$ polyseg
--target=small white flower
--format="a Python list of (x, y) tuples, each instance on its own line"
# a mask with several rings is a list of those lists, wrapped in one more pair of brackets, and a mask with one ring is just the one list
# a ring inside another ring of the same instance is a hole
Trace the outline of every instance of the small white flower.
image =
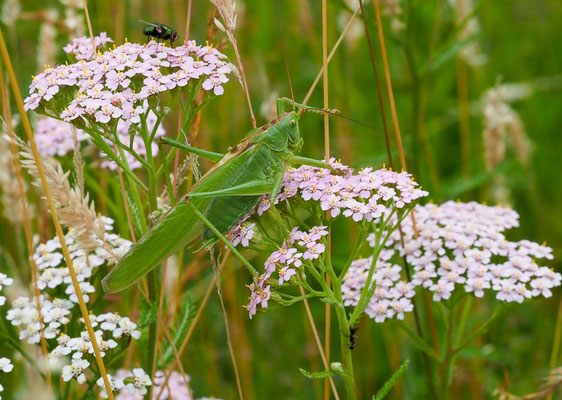
[(134, 368), (133, 371), (133, 378), (128, 378), (124, 381), (130, 380), (130, 382), (126, 384), (126, 387), (132, 395), (138, 390), (138, 394), (143, 396), (148, 392), (146, 387), (152, 385), (150, 378), (144, 371), (142, 368)]
[(136, 330), (137, 325), (131, 321), (128, 317), (124, 317), (119, 320), (119, 327), (114, 330), (113, 335), (116, 338), (120, 338), (124, 335), (125, 336), (130, 336), (135, 339), (139, 339), (141, 335), (140, 331)]
[(12, 371), (14, 366), (13, 365), (9, 359), (5, 357), (1, 357), (3, 358), (0, 358), (0, 371), (2, 371), (6, 373), (8, 373)]
[(62, 373), (62, 377), (65, 382), (69, 382), (72, 378), (76, 378), (77, 382), (81, 384), (86, 381), (86, 377), (84, 373), (83, 374), (84, 369), (88, 368), (90, 364), (87, 360), (79, 359), (73, 359), (71, 365), (67, 365), (63, 368)]
[(11, 286), (13, 283), (13, 279), (2, 273), (0, 273), (0, 290), (2, 290), (4, 286)]
[[(124, 387), (124, 383), (123, 380), (113, 378), (110, 374), (107, 374), (107, 377), (110, 383), (111, 390), (114, 392), (114, 391), (122, 389)], [(102, 376), (96, 382), (97, 385), (101, 388), (100, 393), (100, 397), (103, 398), (108, 398), (108, 394), (106, 390), (105, 383)]]

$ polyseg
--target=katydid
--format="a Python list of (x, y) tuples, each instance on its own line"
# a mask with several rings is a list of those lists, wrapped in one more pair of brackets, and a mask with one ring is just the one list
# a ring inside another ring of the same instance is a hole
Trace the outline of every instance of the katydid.
[(299, 112), (294, 111), (284, 112), (284, 105), (291, 101), (284, 98), (278, 100), (278, 117), (269, 123), (248, 133), (245, 138), (225, 155), (210, 152), (169, 140), (164, 141), (179, 146), (190, 152), (210, 159), (217, 163), (194, 184), (189, 192), (154, 226), (140, 239), (102, 281), (105, 292), (117, 292), (130, 286), (160, 264), (168, 257), (185, 245), (198, 238), (204, 240), (204, 246), (210, 246), (230, 230), (255, 207), (263, 195), (268, 194), (273, 203), (282, 185), (285, 170), (293, 163), (304, 163), (321, 167), (325, 166), (324, 162), (294, 155), (302, 146), (303, 140), (300, 135), (298, 123), (300, 113), (305, 110), (316, 112), (330, 112), (290, 102), (299, 108)]

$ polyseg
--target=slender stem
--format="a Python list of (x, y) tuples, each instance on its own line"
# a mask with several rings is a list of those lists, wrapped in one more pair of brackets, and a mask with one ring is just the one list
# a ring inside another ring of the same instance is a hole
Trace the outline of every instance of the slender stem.
[(339, 275), (338, 280), (341, 284), (352, 262), (356, 259), (359, 252), (364, 242), (367, 235), (367, 230), (362, 230), (359, 235), (359, 237), (355, 244), (353, 249), (348, 258)]
[[(154, 212), (157, 208), (157, 184), (154, 160), (152, 153), (151, 138), (146, 121), (146, 115), (141, 121), (141, 133), (146, 149), (146, 157), (148, 166), (147, 171), (149, 178), (149, 189), (148, 193), (149, 203), (149, 213)], [(154, 379), (156, 364), (155, 360), (156, 358), (158, 343), (158, 323), (149, 324), (146, 366), (146, 370), (150, 374), (152, 382)], [(151, 305), (158, 303), (163, 299), (159, 299), (158, 280), (159, 278), (157, 270), (153, 270), (147, 276), (149, 301)], [(151, 386), (145, 398), (148, 400), (152, 398), (153, 386)], [(158, 321), (162, 304), (159, 304), (157, 319)], [(158, 118), (153, 131), (157, 128), (161, 119)]]
[(242, 386), (237, 364), (233, 346), (232, 341), (232, 337), (229, 326), (227, 313), (223, 298), (222, 293), (219, 268), (216, 262), (213, 250), (210, 251), (211, 264), (215, 273), (216, 277), (217, 294), (219, 295), (223, 316), (227, 338), (227, 342), (232, 363), (236, 379), (239, 398), (243, 400), (243, 393)]
[(357, 398), (355, 385), (351, 350), (349, 344), (350, 324), (345, 315), (345, 309), (343, 307), (336, 307), (336, 315), (338, 322), (340, 337), (342, 360), (342, 365), (344, 373), (343, 375), (344, 385), (346, 393), (346, 399), (350, 400), (354, 400)]
[[(555, 328), (554, 339), (550, 360), (549, 365), (549, 372), (552, 373), (552, 370), (555, 368), (558, 361), (559, 355), (560, 342), (562, 331), (562, 298), (559, 303), (558, 311), (557, 316)], [(552, 394), (547, 395), (547, 400), (552, 400)]]
[(466, 323), (467, 318), (473, 302), (474, 297), (470, 295), (468, 295), (462, 305), (462, 309), (461, 316), (459, 321), (459, 325), (457, 331), (455, 345), (459, 345)]
[(170, 203), (173, 207), (174, 206), (176, 202), (175, 195), (174, 185), (173, 185), (169, 168), (168, 164), (166, 162), (164, 151), (163, 147), (162, 142), (158, 141), (159, 154), (160, 154), (162, 162), (162, 164), (164, 167), (165, 177), (166, 183), (168, 190), (168, 194), (170, 198)]
[[(130, 190), (134, 201), (137, 208), (137, 213), (140, 217), (141, 228), (143, 232), (147, 231), (147, 223), (146, 218), (144, 212), (144, 208), (143, 203), (140, 197), (136, 184), (136, 180), (131, 177), (131, 175), (127, 174), (127, 178)], [(126, 156), (121, 148), (118, 148), (119, 154), (122, 160), (126, 160)], [(143, 184), (141, 188), (148, 190), (148, 188)], [(132, 176), (136, 177), (138, 180), (138, 177), (131, 172)], [(125, 162), (127, 170), (129, 165)], [(126, 171), (126, 169), (123, 170)]]
[[(327, 63), (329, 63), (334, 55), (339, 46), (340, 45), (349, 29), (353, 24), (353, 22), (360, 9), (358, 6), (348, 21), (342, 32), (333, 47), (327, 59)], [(305, 97), (301, 103), (305, 106), (307, 104), (318, 83), (322, 77), (324, 70), (324, 65), (320, 71), (319, 71), (317, 75)]]
[[(174, 368), (176, 364), (185, 350), (190, 339), (212, 293), (213, 288), (216, 286), (216, 281), (220, 274), (215, 274), (214, 278), (211, 281), (202, 300), (197, 312), (179, 349), (177, 352), (177, 357), (170, 364), (167, 369), (166, 378), (158, 397), (160, 396), (162, 392), (164, 387), (167, 383), (171, 372)], [(219, 273), (224, 266), (230, 254), (230, 250), (227, 250), (219, 266)]]
[(441, 400), (447, 400), (449, 399), (451, 379), (451, 375), (455, 353), (453, 347), (453, 331), (455, 315), (455, 311), (456, 307), (452, 306), (449, 310), (447, 317), (448, 322), (447, 326), (446, 337), (446, 344), (444, 357), (442, 363)]
[[(326, 358), (318, 332), (307, 299), (304, 299), (303, 303), (304, 305), (308, 320), (312, 330), (315, 341), (325, 369), (328, 370), (329, 368), (329, 364)], [(336, 400), (339, 400), (339, 396), (334, 382), (332, 377), (328, 377), (332, 391)], [(301, 296), (305, 296), (304, 289), (300, 285), (299, 289)]]

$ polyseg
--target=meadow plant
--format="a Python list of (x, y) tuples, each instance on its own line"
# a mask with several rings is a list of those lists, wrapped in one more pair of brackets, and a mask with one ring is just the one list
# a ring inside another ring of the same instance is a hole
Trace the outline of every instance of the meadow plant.
[[(227, 235), (232, 244), (258, 249), (276, 248), (265, 261), (264, 270), (249, 287), (251, 292), (248, 308), (250, 318), (273, 301), (285, 306), (314, 297), (334, 306), (338, 318), (343, 361), (343, 377), (349, 399), (354, 397), (353, 371), (351, 363), (350, 333), (364, 312), (379, 324), (391, 319), (403, 321), (406, 313), (413, 311), (415, 291), (429, 291), (434, 302), (444, 303), (448, 324), (459, 317), (459, 308), (464, 310), (456, 344), (447, 339), (444, 359), (439, 358), (429, 344), (419, 345), (425, 341), (403, 322), (399, 323), (419, 346), (441, 365), (444, 371), (442, 395), (447, 397), (455, 355), (481, 333), (497, 314), (499, 307), (476, 331), (464, 336), (464, 319), (470, 306), (465, 298), (468, 293), (480, 299), (490, 289), (498, 301), (520, 303), (535, 296), (551, 297), (553, 288), (561, 285), (562, 275), (545, 266), (539, 266), (536, 260), (553, 258), (552, 248), (526, 240), (515, 242), (508, 241), (502, 232), (518, 226), (518, 214), (513, 210), (499, 206), (492, 207), (476, 203), (447, 202), (439, 206), (430, 203), (423, 206), (416, 203), (429, 194), (419, 188), (410, 175), (385, 169), (380, 170), (364, 169), (357, 172), (331, 158), (330, 170), (305, 165), (291, 170), (285, 176), (281, 193), (274, 203), (285, 218), (280, 228), (263, 221), (272, 205), (267, 197)], [(359, 225), (359, 239), (345, 265), (333, 263), (327, 249), (329, 245), (327, 238), (334, 220), (339, 217), (345, 217)], [(287, 291), (291, 286), (300, 286), (306, 294), (296, 296)], [(369, 257), (357, 258), (365, 247), (372, 247)], [(274, 222), (280, 216), (275, 210), (270, 217)], [(276, 237), (285, 237), (280, 243)]]
[[(34, 77), (25, 104), (26, 109), (47, 115), (37, 121), (37, 148), (43, 157), (63, 157), (71, 151), (79, 151), (81, 146), (96, 145), (102, 158), (101, 166), (113, 170), (119, 168), (127, 174), (128, 191), (132, 194), (131, 207), (140, 211), (135, 218), (137, 232), (142, 234), (149, 222), (138, 189), (143, 190), (149, 199), (151, 213), (157, 209), (157, 179), (165, 174), (161, 165), (157, 171), (155, 158), (159, 153), (158, 139), (166, 134), (161, 122), (172, 106), (179, 102), (184, 116), (178, 138), (185, 134), (197, 112), (213, 97), (224, 93), (223, 87), (234, 67), (224, 61), (225, 56), (211, 46), (197, 46), (195, 41), (173, 48), (154, 42), (143, 45), (130, 43), (102, 52), (113, 40), (103, 33), (95, 39), (97, 54), (93, 53), (91, 40), (86, 37), (76, 39), (63, 49), (75, 62), (54, 67), (46, 66), (44, 72)], [(69, 396), (71, 381), (86, 386), (89, 393), (97, 383), (100, 387), (99, 396), (107, 398), (108, 394), (94, 360), (91, 338), (84, 328), (83, 319), (77, 317), (77, 297), (64, 261), (60, 241), (56, 237), (36, 247), (33, 257), (38, 268), (37, 286), (41, 293), (38, 303), (34, 297), (20, 296), (13, 298), (3, 318), (20, 333), (8, 329), (13, 341), (19, 340), (38, 345), (42, 334), (46, 340), (51, 365), (59, 365), (62, 381), (66, 383), (64, 398)], [(132, 243), (113, 233), (113, 219), (96, 215), (94, 207), (78, 183), (73, 186), (59, 163), (45, 165), (47, 180), (61, 221), (68, 229), (65, 238), (82, 295), (91, 308), (90, 316), (98, 347), (107, 364), (122, 356), (133, 342), (141, 339), (142, 328), (155, 325), (153, 320), (139, 325), (126, 316), (103, 311), (103, 297), (98, 287), (106, 269), (128, 251)], [(120, 370), (109, 379), (112, 390), (122, 398), (180, 398), (188, 389), (176, 373), (155, 375), (153, 384), (150, 370), (134, 367), (131, 372)], [(25, 143), (19, 142), (23, 164), (38, 183), (39, 173), (30, 150)], [(149, 175), (149, 187), (145, 186), (133, 170), (141, 170)], [(154, 392), (163, 382), (164, 375), (167, 386), (163, 393)], [(12, 279), (5, 276), (4, 285), (11, 285)], [(173, 155), (171, 151), (163, 156), (169, 161)], [(26, 356), (24, 348), (16, 348)], [(166, 392), (175, 387), (176, 392)], [(153, 330), (148, 336), (154, 338)]]
[[(111, 160), (117, 164), (139, 185), (140, 181), (133, 173), (127, 158), (137, 161), (131, 167), (142, 165), (150, 174), (150, 188), (155, 190), (157, 175), (154, 164), (156, 146), (152, 141), (163, 134), (159, 124), (178, 98), (185, 114), (181, 130), (188, 130), (194, 116), (206, 102), (207, 96), (194, 105), (194, 100), (201, 87), (204, 94), (208, 92), (218, 95), (224, 94), (223, 85), (234, 68), (224, 60), (225, 56), (210, 46), (198, 46), (193, 40), (184, 45), (173, 48), (152, 41), (145, 45), (127, 43), (102, 53), (98, 48), (94, 58), (91, 42), (86, 36), (75, 40), (65, 48), (66, 52), (78, 61), (73, 63), (54, 67), (46, 66), (44, 72), (34, 77), (30, 87), (29, 95), (25, 100), (25, 108), (70, 123), (89, 134), (95, 145)], [(113, 41), (105, 34), (95, 37), (96, 47), (103, 48)], [(150, 204), (155, 207), (156, 196), (152, 196)], [(164, 102), (164, 94), (169, 92), (171, 96)], [(139, 210), (144, 208), (138, 203)], [(179, 131), (178, 138), (183, 134)]]
[[(394, 301), (379, 304), (391, 309), (398, 318), (403, 318), (405, 311), (412, 310), (408, 298), (412, 296), (412, 290), (406, 285), (394, 285), (396, 270), (387, 270), (378, 260), (390, 236), (404, 220), (420, 199), (429, 194), (422, 190), (409, 174), (386, 169), (376, 170), (368, 167), (357, 172), (332, 158), (328, 168), (321, 168), (305, 165), (290, 170), (285, 175), (281, 191), (274, 203), (284, 217), (277, 226), (279, 215), (275, 209), (271, 209), (271, 201), (265, 196), (246, 221), (236, 227), (227, 235), (233, 243), (248, 247), (273, 250), (264, 264), (264, 272), (254, 278), (254, 282), (249, 286), (251, 293), (247, 308), (251, 319), (259, 309), (266, 309), (271, 300), (285, 306), (310, 298), (318, 298), (334, 307), (338, 320), (342, 353), (343, 370), (341, 374), (346, 384), (347, 398), (355, 398), (355, 388), (350, 343), (350, 331), (364, 312), (371, 313), (371, 299), (379, 294), (378, 285), (392, 286)], [(328, 251), (329, 246), (328, 237), (332, 225), (337, 218), (346, 218), (356, 224), (359, 231), (359, 239), (345, 264), (339, 265), (334, 264)], [(369, 233), (374, 234), (375, 245), (363, 271), (363, 287), (354, 295), (342, 285), (345, 275), (358, 268), (356, 258), (363, 247), (367, 247), (365, 239)], [(304, 295), (295, 296), (290, 289), (295, 286), (302, 287)], [(273, 224), (264, 225), (264, 220), (269, 209)], [(307, 211), (303, 218), (298, 209)], [(357, 301), (353, 303), (350, 297), (355, 297)], [(256, 226), (263, 229), (255, 231)]]
[[(83, 36), (82, 0), (61, 0), (65, 19), (54, 9), (30, 16), (17, 1), (8, 0), (2, 7), (2, 22), (12, 30), (22, 18), (41, 20), (38, 59), (45, 69), (33, 77), (23, 107), (42, 116), (35, 121), (35, 140), (40, 156), (45, 159), (46, 188), (39, 184), (42, 174), (31, 149), (25, 141), (0, 138), (0, 180), (5, 219), (18, 228), (25, 222), (15, 179), (15, 160), (21, 163), (42, 197), (47, 188), (64, 231), (72, 265), (94, 332), (86, 330), (87, 312), (80, 317), (79, 298), (58, 237), (51, 238), (41, 219), (37, 218), (41, 241), (29, 242), (28, 261), (21, 245), (5, 256), (2, 248), (0, 263), (11, 267), (9, 273), (0, 272), (0, 338), (9, 357), (0, 357), (0, 385), (22, 358), (47, 382), (57, 400), (103, 398), (122, 400), (195, 399), (191, 379), (182, 368), (182, 354), (215, 284), (218, 290), (238, 389), (242, 399), (242, 381), (252, 377), (247, 348), (239, 375), (219, 273), (227, 253), (219, 268), (210, 250), (215, 275), (196, 315), (191, 294), (181, 294), (187, 279), (198, 274), (201, 255), (188, 255), (183, 249), (127, 292), (104, 296), (101, 279), (142, 241), (147, 239), (179, 201), (190, 204), (189, 189), (200, 177), (194, 155), (180, 163), (179, 153), (163, 138), (171, 133), (176, 144), (198, 138), (202, 110), (213, 98), (223, 95), (233, 73), (242, 84), (254, 129), (256, 123), (237, 36), (240, 29), (236, 5), (232, 0), (213, 0), (207, 44), (199, 46), (189, 35), (179, 47), (152, 40), (145, 44), (129, 42), (118, 44), (104, 32), (94, 37)], [(249, 299), (245, 307), (253, 329), (264, 312), (275, 312), (274, 304), (286, 307), (316, 299), (335, 312), (340, 352), (324, 361), (324, 371), (301, 371), (306, 378), (331, 379), (332, 391), (343, 381), (346, 399), (362, 398), (353, 363), (357, 330), (373, 320), (378, 330), (397, 325), (425, 358), (431, 396), (448, 400), (460, 353), (481, 335), (510, 303), (520, 304), (536, 298), (550, 298), (562, 283), (562, 275), (548, 265), (554, 258), (552, 248), (529, 240), (511, 240), (509, 231), (519, 226), (519, 214), (507, 206), (490, 206), (474, 201), (423, 204), (430, 195), (408, 171), (366, 167), (357, 170), (333, 158), (324, 163), (291, 154), (303, 146), (294, 139), (280, 151), (264, 140), (279, 160), (305, 163), (281, 169), (271, 195), (249, 191), (243, 195), (261, 199), (241, 212), (242, 217), (224, 237), (207, 227), (197, 250), (209, 250), (217, 238), (248, 267)], [(482, 33), (472, 0), (449, 1), (454, 15), (443, 14), (453, 28), (454, 42), (439, 43), (441, 4), (437, 8), (426, 64), (417, 68), (413, 47), (415, 6), (395, 0), (380, 1), (394, 40), (402, 46), (412, 82), (415, 154), (419, 140), (429, 164), (433, 162), (423, 123), (430, 74), (456, 56), (459, 93), (468, 80), (464, 65), (476, 68), (493, 61), (474, 38)], [(502, 186), (496, 171), (508, 156), (506, 144), (511, 141), (522, 164), (530, 166), (531, 149), (521, 117), (509, 102), (529, 95), (530, 87), (498, 85), (486, 92), (478, 105), (483, 117), (483, 165), (496, 193)], [(462, 163), (469, 161), (470, 132), (467, 93), (459, 94)], [(406, 169), (380, 21), (377, 21), (402, 167)], [(69, 61), (55, 67), (57, 33), (61, 25), (73, 38), (63, 49)], [(224, 33), (233, 49), (236, 67), (211, 43), (218, 30)], [(382, 399), (406, 368), (404, 363), (372, 399)], [(30, 279), (18, 269), (31, 260), (34, 292), (24, 293), (22, 285)], [(559, 382), (553, 349), (549, 390), (537, 393), (552, 394)], [(358, 20), (346, 39), (350, 48), (364, 37)], [(296, 127), (298, 118), (285, 126), (277, 118), (256, 133), (266, 133), (270, 127)], [(215, 170), (246, 150), (234, 145)], [(297, 103), (292, 99), (295, 117), (303, 110), (336, 114)], [(437, 175), (433, 170), (431, 195), (442, 202)], [(346, 18), (358, 3), (347, 0), (337, 16)], [(349, 243), (347, 255), (335, 257), (333, 249), (341, 242)], [(476, 299), (486, 305), (487, 315), (471, 312)], [(188, 151), (214, 159), (219, 155), (187, 146)], [(93, 348), (98, 348), (108, 375), (102, 373)], [(19, 161), (10, 156), (10, 145), (20, 147)], [(96, 190), (99, 213), (86, 188)], [(4, 117), (13, 120), (0, 92)], [(554, 349), (559, 345), (562, 329), (558, 323)], [(234, 335), (249, 344), (243, 328)], [(165, 289), (166, 279), (173, 282), (175, 294)], [(504, 389), (495, 392), (504, 398), (515, 398)], [(430, 327), (431, 337), (422, 334), (422, 324)], [(277, 372), (274, 383), (283, 383), (283, 374)], [(232, 320), (243, 327), (235, 311)], [(69, 170), (71, 152), (75, 175)], [(177, 262), (178, 271), (166, 271)], [(385, 132), (384, 106), (380, 104)], [(374, 11), (380, 19), (377, 0)]]

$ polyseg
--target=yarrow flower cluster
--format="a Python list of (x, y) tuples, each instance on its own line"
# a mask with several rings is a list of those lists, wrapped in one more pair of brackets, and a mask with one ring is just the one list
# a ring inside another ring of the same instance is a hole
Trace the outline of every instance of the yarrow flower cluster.
[(328, 234), (327, 226), (314, 226), (307, 233), (294, 228), (288, 238), (283, 243), (282, 247), (278, 250), (272, 253), (265, 263), (265, 273), (259, 276), (249, 287), (251, 291), (250, 302), (246, 307), (248, 310), (250, 318), (257, 312), (258, 305), (263, 308), (267, 308), (271, 293), (270, 278), (275, 271), (278, 276), (278, 285), (280, 286), (289, 281), (293, 276), (297, 274), (305, 262), (318, 259), (325, 250), (325, 244), (322, 243), (322, 238)]
[[(290, 169), (285, 175), (282, 190), (275, 202), (277, 203), (298, 195), (305, 201), (313, 200), (320, 202), (322, 210), (329, 211), (332, 217), (337, 217), (340, 213), (347, 217), (351, 217), (355, 222), (366, 221), (370, 222), (379, 218), (391, 207), (402, 209), (419, 199), (428, 195), (427, 191), (422, 190), (407, 172), (398, 173), (385, 168), (377, 170), (370, 168), (364, 168), (355, 174), (353, 169), (338, 162), (333, 157), (330, 161), (331, 169), (314, 167), (306, 165)], [(257, 212), (260, 215), (269, 208), (269, 202), (262, 202)]]
[[(399, 283), (413, 295), (413, 288), (420, 286), (432, 292), (434, 302), (449, 299), (457, 286), (477, 297), (483, 297), (486, 291), (495, 292), (495, 298), (501, 301), (522, 303), (525, 299), (539, 296), (550, 297), (552, 293), (551, 289), (561, 285), (562, 275), (545, 266), (537, 265), (537, 259), (553, 259), (552, 248), (525, 240), (514, 242), (508, 241), (502, 233), (506, 230), (518, 226), (518, 215), (515, 211), (498, 206), (492, 207), (473, 202), (465, 203), (449, 201), (439, 206), (432, 204), (414, 207), (417, 236), (411, 219), (407, 218), (403, 221), (404, 247), (402, 247), (399, 231), (392, 232), (376, 265), (385, 264), (399, 275), (402, 267), (387, 260), (405, 255), (408, 263), (414, 270), (411, 283)], [(364, 284), (365, 268), (350, 268), (345, 278), (344, 285), (346, 296), (353, 298), (352, 303), (357, 301), (357, 292)], [(372, 304), (379, 304), (380, 299), (375, 292), (367, 311), (371, 317), (382, 319), (374, 310), (369, 311)], [(371, 247), (375, 247), (375, 238), (372, 233), (368, 238)], [(377, 291), (381, 282), (379, 277), (376, 281)]]
[[(35, 138), (39, 153), (43, 156), (63, 156), (74, 150), (74, 140), (73, 127), (69, 123), (48, 117), (38, 119), (36, 126)], [(156, 125), (159, 118), (152, 111), (148, 111), (146, 118), (147, 129), (151, 132), (155, 128), (154, 138), (157, 139), (167, 134), (164, 128), (161, 124)], [(116, 127), (116, 133), (121, 143), (128, 147), (131, 145), (131, 135), (128, 128), (123, 120), (119, 120)], [(132, 150), (139, 156), (146, 160), (146, 148), (145, 143), (140, 135), (135, 135), (132, 139)], [(139, 169), (142, 165), (139, 160), (126, 150), (125, 155), (128, 166), (132, 170)], [(90, 136), (81, 129), (76, 129), (77, 140), (81, 143), (91, 143)], [(102, 161), (101, 166), (113, 170), (117, 170), (117, 164), (113, 161), (107, 158)], [(154, 140), (151, 144), (151, 149), (153, 156), (157, 156), (159, 152), (158, 146)], [(100, 150), (100, 157), (107, 157), (104, 152)], [(104, 140), (111, 146), (113, 144), (107, 139)]]
[[(64, 289), (64, 293), (68, 295), (71, 301), (78, 303), (68, 268), (65, 265), (60, 242), (57, 236), (45, 243), (38, 246), (33, 256), (39, 269), (38, 286), (40, 290), (56, 289), (61, 285)], [(65, 237), (77, 276), (85, 301), (89, 301), (88, 293), (93, 293), (96, 289), (88, 282), (94, 269), (107, 262), (111, 256), (102, 245), (86, 255), (77, 245), (73, 238), (73, 231), (69, 230)], [(112, 233), (114, 221), (110, 218), (101, 216), (105, 226), (106, 235), (104, 239), (109, 245), (116, 256), (122, 256), (131, 248), (132, 242), (122, 238), (116, 234)]]
[[(99, 328), (94, 331), (100, 354), (104, 357), (107, 352), (118, 346), (117, 340), (128, 340), (129, 337), (136, 340), (140, 339), (141, 333), (137, 328), (137, 325), (131, 321), (128, 317), (122, 317), (117, 313), (107, 313), (96, 315), (91, 314), (90, 319), (94, 328)], [(81, 359), (85, 356), (94, 354), (92, 343), (87, 331), (82, 331), (78, 337), (70, 337), (69, 335), (62, 333), (56, 338), (57, 342), (57, 346), (51, 351), (50, 356), (53, 358), (58, 358), (70, 355), (72, 352), (72, 360)]]
[[(149, 375), (141, 368), (134, 368), (132, 372), (127, 370), (119, 369), (114, 377), (108, 374), (108, 378), (110, 382), (111, 389), (115, 392), (120, 393), (114, 398), (122, 400), (143, 399), (148, 390), (147, 388), (152, 385), (152, 382)], [(108, 398), (108, 396), (103, 379), (101, 376), (96, 383), (101, 388), (100, 393), (100, 398)]]
[[(231, 65), (224, 60), (225, 56), (211, 46), (198, 46), (193, 40), (184, 45), (173, 48), (152, 41), (146, 45), (126, 43), (103, 53), (99, 52), (95, 58), (89, 61), (82, 59), (76, 63), (54, 67), (47, 66), (44, 72), (34, 77), (30, 87), (29, 95), (25, 100), (25, 108), (61, 118), (66, 121), (81, 127), (87, 122), (90, 127), (108, 124), (112, 126), (121, 119), (129, 130), (133, 127), (138, 128), (150, 107), (149, 100), (159, 93), (185, 87), (192, 81), (196, 81), (207, 91), (213, 90), (214, 95), (221, 95), (224, 91), (222, 85), (228, 81), (227, 75), (233, 71)], [(81, 39), (73, 43), (69, 51), (81, 55), (87, 52), (87, 40)], [(105, 38), (105, 44), (110, 40)]]
[[(61, 332), (61, 328), (70, 322), (70, 316), (77, 302), (76, 296), (69, 271), (65, 264), (59, 239), (56, 237), (43, 244), (38, 245), (33, 256), (39, 271), (37, 284), (39, 289), (43, 292), (39, 299), (43, 326), (41, 326), (36, 298), (32, 298), (21, 296), (11, 302), (11, 308), (7, 313), (7, 318), (12, 324), (20, 328), (20, 339), (32, 344), (41, 342), (41, 327), (46, 339), (54, 339)], [(95, 288), (89, 281), (94, 270), (107, 262), (113, 256), (102, 246), (87, 254), (76, 246), (73, 236), (73, 231), (69, 231), (65, 236), (65, 240), (68, 246), (79, 283), (85, 301), (89, 302), (89, 293), (95, 292)], [(106, 235), (105, 239), (115, 254), (119, 256), (127, 252), (132, 243), (111, 232), (113, 220), (106, 217), (101, 217), (105, 225)], [(61, 355), (69, 354), (61, 351)]]
[(42, 295), (38, 298), (41, 305), (41, 316), (43, 320), (43, 326), (40, 324), (36, 298), (20, 297), (11, 302), (11, 309), (8, 310), (6, 319), (10, 321), (13, 326), (19, 327), (20, 331), (19, 336), (20, 340), (25, 340), (31, 344), (36, 344), (40, 342), (41, 338), (41, 328), (46, 339), (55, 339), (60, 332), (62, 326), (68, 324), (70, 320), (71, 311), (74, 305), (70, 300), (57, 298), (51, 300)]
[(474, 202), (464, 203), (449, 201), (439, 206), (432, 204), (414, 207), (417, 232), (417, 239), (411, 220), (406, 219), (401, 226), (404, 233), (404, 249), (401, 245), (398, 232), (393, 232), (387, 244), (388, 250), (399, 249), (399, 255), (406, 255), (407, 262), (414, 268), (412, 283), (432, 291), (434, 302), (449, 298), (457, 285), (463, 286), (465, 292), (472, 293), (477, 297), (483, 297), (485, 290), (495, 291), (496, 299), (507, 302), (522, 302), (526, 299), (539, 296), (550, 297), (552, 288), (561, 285), (562, 275), (545, 266), (536, 265), (538, 259), (553, 259), (552, 248), (526, 240), (515, 242), (508, 241), (502, 232), (508, 229), (518, 226), (518, 215), (515, 211), (499, 206), (491, 207)]
[[(365, 312), (378, 323), (381, 323), (388, 319), (395, 317), (400, 320), (404, 319), (404, 313), (413, 311), (413, 305), (411, 298), (415, 295), (414, 284), (401, 280), (401, 267), (388, 262), (388, 258), (392, 255), (392, 251), (382, 251), (376, 263), (374, 269), (373, 281), (376, 286), (373, 296), (366, 307)], [(357, 306), (367, 279), (374, 258), (370, 257), (356, 260), (352, 262), (349, 269), (344, 278), (344, 282), (342, 286), (342, 293), (345, 306)]]
[[(321, 210), (328, 211), (332, 219), (342, 215), (366, 227), (371, 223), (378, 223), (396, 211), (402, 216), (411, 209), (417, 200), (428, 195), (427, 191), (422, 190), (409, 174), (405, 172), (399, 173), (385, 168), (378, 170), (366, 168), (357, 172), (332, 158), (330, 162), (330, 169), (314, 167), (306, 165), (290, 169), (285, 175), (280, 193), (276, 199), (275, 205), (293, 198), (306, 202), (311, 201), (318, 202)], [(278, 285), (288, 282), (297, 272), (304, 262), (311, 262), (319, 257), (326, 249), (320, 238), (327, 234), (326, 226), (315, 226), (305, 233), (295, 228), (279, 249), (271, 254), (265, 264), (265, 273), (260, 276), (250, 285), (251, 295), (247, 307), (251, 318), (256, 313), (258, 305), (266, 309), (271, 295), (270, 277), (275, 271), (279, 277)], [(256, 208), (226, 235), (235, 246), (240, 243), (246, 248), (254, 235), (255, 224), (250, 224), (245, 221), (256, 213), (259, 217), (271, 207), (270, 199), (265, 195)], [(386, 307), (389, 311), (385, 315), (395, 314), (402, 319), (403, 312), (412, 310), (408, 297), (398, 296), (395, 302), (389, 302)], [(349, 291), (349, 301), (355, 296)], [(386, 287), (395, 284), (394, 278)], [(374, 308), (369, 311), (375, 314)], [(408, 296), (412, 290), (407, 290)], [(379, 295), (384, 297), (381, 290)]]
[[(35, 139), (38, 151), (43, 156), (63, 156), (74, 150), (74, 140), (72, 128), (70, 124), (51, 118), (41, 118), (36, 122), (35, 135)], [(87, 141), (89, 137), (83, 130), (76, 129), (77, 140), (80, 142)]]
[[(352, 218), (355, 222), (368, 221), (376, 221), (394, 206), (398, 209), (405, 209), (419, 199), (428, 195), (427, 191), (422, 190), (409, 174), (405, 172), (399, 173), (385, 168), (378, 170), (367, 168), (362, 169), (357, 173), (351, 168), (331, 158), (330, 163), (331, 169), (314, 167), (307, 165), (303, 165), (298, 168), (292, 168), (285, 174), (283, 183), (280, 193), (276, 199), (275, 204), (297, 197), (305, 201), (318, 201), (322, 210), (329, 211), (332, 219), (340, 215)], [(253, 228), (242, 224), (250, 217), (256, 213), (260, 216), (272, 206), (267, 195), (260, 200), (257, 207), (236, 226), (231, 230), (227, 236), (235, 246), (241, 242), (243, 237), (249, 240), (253, 237)], [(242, 242), (243, 247), (248, 247)]]
[(244, 224), (246, 219), (244, 219), (235, 226), (230, 232), (226, 234), (226, 238), (231, 242), (234, 247), (240, 244), (244, 247), (248, 247), (250, 240), (254, 237), (255, 233), (255, 223)]
[[(176, 371), (172, 371), (167, 380), (164, 371), (156, 371), (154, 378), (154, 382), (150, 382), (149, 376), (142, 369), (138, 368), (131, 371), (121, 369), (116, 372), (115, 376), (111, 378), (111, 382), (112, 388), (121, 390), (115, 397), (116, 400), (142, 400), (147, 392), (147, 386), (154, 385), (152, 399), (173, 400), (194, 400), (191, 393), (191, 389), (187, 385), (190, 381), (189, 375), (183, 375)], [(101, 389), (100, 396), (103, 398), (108, 398), (101, 378), (96, 382)], [(213, 399), (205, 397), (198, 400), (211, 400)]]

